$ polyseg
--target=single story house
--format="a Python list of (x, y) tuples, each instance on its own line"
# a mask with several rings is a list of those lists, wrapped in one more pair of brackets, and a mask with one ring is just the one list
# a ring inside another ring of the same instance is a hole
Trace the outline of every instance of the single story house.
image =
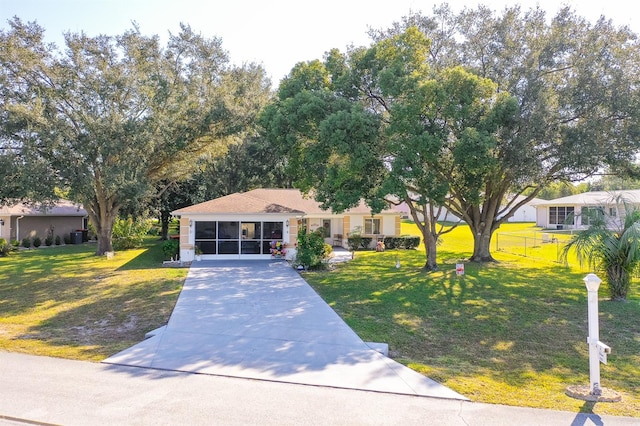
[(594, 213), (605, 215), (612, 222), (609, 226), (614, 227), (619, 223), (620, 218), (625, 213), (619, 202), (621, 201), (630, 205), (640, 206), (640, 190), (622, 190), (618, 191), (598, 191), (582, 193), (550, 200), (542, 200), (535, 203), (536, 211), (536, 225), (548, 229), (584, 229), (588, 227), (590, 218), (592, 218)]
[(59, 200), (53, 206), (37, 205), (22, 203), (0, 207), (0, 237), (10, 241), (15, 240), (20, 241), (25, 238), (40, 237), (43, 241), (49, 235), (63, 238), (80, 229), (86, 229), (88, 216), (85, 209), (67, 200)]
[(278, 252), (291, 260), (295, 255), (295, 247), (299, 230), (303, 227), (311, 232), (322, 229), (326, 243), (336, 246), (347, 247), (347, 238), (353, 231), (369, 237), (400, 236), (401, 215), (393, 210), (385, 210), (372, 216), (370, 209), (363, 203), (356, 207), (339, 214), (322, 209), (319, 203), (311, 198), (307, 198), (298, 189), (257, 189), (242, 193), (236, 193), (173, 211), (172, 215), (180, 218), (180, 258), (185, 261), (194, 260), (196, 248), (202, 252), (202, 258), (207, 260), (218, 259), (263, 259), (272, 257), (272, 249), (284, 248), (284, 253)]
[[(544, 200), (534, 198), (517, 209), (512, 216), (507, 219), (507, 222), (533, 222), (536, 218), (536, 209), (534, 205), (539, 202)], [(437, 221), (443, 221), (454, 222), (463, 221), (458, 216), (451, 212), (446, 207), (441, 207)], [(412, 219), (409, 206), (404, 202), (394, 208), (401, 213), (403, 218)], [(514, 204), (519, 202), (525, 198), (523, 195), (517, 195)], [(417, 216), (420, 220), (424, 220), (421, 213)]]

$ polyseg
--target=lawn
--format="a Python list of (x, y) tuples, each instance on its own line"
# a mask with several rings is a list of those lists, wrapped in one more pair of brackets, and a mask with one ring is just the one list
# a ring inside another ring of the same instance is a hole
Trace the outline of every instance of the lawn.
[[(306, 273), (305, 278), (365, 341), (388, 342), (392, 358), (444, 384), (475, 401), (640, 417), (640, 294), (637, 281), (628, 302), (607, 302), (601, 288), (600, 317), (600, 338), (614, 349), (608, 364), (601, 367), (602, 386), (622, 392), (622, 403), (587, 403), (567, 397), (563, 392), (568, 385), (589, 384), (586, 293), (582, 279), (588, 271), (500, 251), (494, 254), (500, 263), (481, 265), (466, 262), (464, 277), (455, 274), (455, 264), (470, 256), (470, 236), (466, 225), (445, 236), (439, 251), (440, 270), (430, 274), (423, 273), (424, 251), (357, 252), (355, 259), (329, 272)], [(161, 243), (150, 237), (142, 249), (120, 252), (112, 259), (94, 256), (93, 244), (25, 250), (0, 260), (0, 350), (99, 361), (142, 340), (146, 332), (166, 323), (177, 299), (188, 270), (161, 267)], [(529, 224), (503, 225), (500, 232), (536, 232)], [(403, 233), (417, 234), (415, 224), (403, 224)], [(401, 263), (400, 269), (394, 268), (397, 258)]]
[[(468, 257), (471, 238), (468, 228), (464, 226), (445, 236), (439, 251), (440, 270), (428, 275), (420, 269), (424, 264), (424, 251), (357, 252), (354, 260), (331, 271), (304, 274), (306, 279), (365, 341), (388, 342), (391, 357), (463, 394), (473, 400), (482, 402), (640, 417), (640, 293), (635, 282), (633, 293), (627, 302), (608, 302), (601, 287), (600, 316), (600, 339), (614, 348), (608, 364), (601, 366), (601, 385), (622, 393), (624, 401), (617, 403), (587, 403), (567, 397), (564, 392), (568, 385), (589, 384), (586, 290), (582, 280), (586, 272), (578, 268), (571, 269), (553, 262), (543, 262), (500, 252), (496, 253), (498, 264), (465, 263), (465, 276), (456, 276), (455, 264)], [(522, 231), (532, 225), (515, 224), (503, 226), (500, 231)], [(403, 232), (418, 235), (414, 225), (405, 224)], [(401, 268), (395, 269), (396, 258), (400, 260)]]
[(156, 237), (148, 237), (144, 248), (119, 252), (111, 259), (95, 256), (95, 243), (25, 250), (0, 259), (0, 350), (77, 359), (99, 361), (144, 339), (145, 333), (166, 323), (174, 306), (187, 273), (187, 269), (162, 268), (162, 249)]

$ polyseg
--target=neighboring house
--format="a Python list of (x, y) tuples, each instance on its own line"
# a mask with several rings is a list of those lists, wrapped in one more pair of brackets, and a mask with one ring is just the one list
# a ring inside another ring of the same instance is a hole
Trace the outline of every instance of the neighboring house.
[(257, 189), (243, 193), (236, 193), (174, 211), (172, 215), (180, 217), (180, 258), (185, 261), (193, 260), (196, 246), (201, 250), (204, 259), (263, 259), (271, 257), (271, 246), (277, 243), (286, 244), (286, 258), (294, 258), (298, 232), (303, 227), (312, 232), (322, 228), (326, 243), (337, 246), (346, 247), (348, 234), (358, 231), (364, 236), (379, 237), (400, 235), (400, 214), (392, 210), (385, 210), (372, 216), (370, 209), (363, 203), (340, 214), (336, 214), (322, 209), (319, 203), (310, 198), (305, 198), (298, 189)]
[[(442, 207), (439, 212), (438, 221), (458, 222), (462, 219), (452, 213), (446, 208)], [(409, 207), (406, 202), (403, 202), (393, 208), (402, 214), (402, 218), (406, 219), (413, 220)], [(420, 213), (418, 213), (418, 218), (420, 221), (424, 221), (424, 216)]]
[(630, 205), (640, 206), (640, 190), (626, 190), (622, 191), (606, 191), (588, 192), (559, 198), (552, 200), (542, 200), (534, 204), (537, 210), (536, 221), (537, 226), (550, 229), (584, 229), (588, 227), (590, 218), (595, 214), (606, 214), (607, 219), (615, 221), (610, 226), (615, 226), (619, 221), (620, 216), (625, 214), (617, 202), (618, 199)]
[[(519, 208), (515, 211), (514, 215), (507, 219), (507, 222), (532, 222), (536, 220), (536, 209), (534, 205), (538, 202), (543, 200), (535, 198), (530, 201)], [(443, 207), (440, 211), (437, 221), (447, 221), (452, 222), (463, 221), (457, 216)], [(403, 202), (394, 208), (402, 214), (403, 218), (407, 218), (412, 220), (408, 205)], [(518, 195), (514, 204), (519, 202), (526, 197), (521, 195)], [(421, 214), (419, 214), (419, 219), (424, 220)]]
[(20, 241), (25, 238), (40, 237), (43, 241), (48, 235), (64, 237), (75, 231), (87, 228), (87, 211), (67, 200), (60, 200), (50, 207), (38, 206), (22, 203), (8, 206), (0, 207), (0, 238)]
[[(534, 222), (536, 218), (537, 211), (535, 205), (545, 200), (534, 198), (519, 208), (515, 211), (514, 215), (507, 219), (507, 222)], [(526, 197), (522, 195), (516, 196), (516, 201), (512, 204), (517, 204)]]

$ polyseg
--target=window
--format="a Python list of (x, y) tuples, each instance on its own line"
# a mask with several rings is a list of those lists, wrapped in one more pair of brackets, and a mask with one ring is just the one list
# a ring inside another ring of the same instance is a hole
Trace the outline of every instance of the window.
[(369, 235), (381, 234), (380, 233), (380, 231), (381, 219), (377, 218), (365, 218), (364, 221), (364, 234)]
[(582, 225), (588, 226), (593, 224), (598, 220), (602, 220), (604, 217), (604, 207), (582, 207), (581, 212), (581, 219)]
[(567, 224), (574, 225), (574, 207), (549, 207), (549, 225), (560, 225)]

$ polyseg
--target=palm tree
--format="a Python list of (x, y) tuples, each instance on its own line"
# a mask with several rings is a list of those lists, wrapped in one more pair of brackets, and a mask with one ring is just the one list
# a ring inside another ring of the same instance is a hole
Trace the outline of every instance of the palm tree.
[(612, 216), (603, 211), (591, 211), (589, 218), (590, 227), (580, 233), (576, 234), (563, 250), (562, 256), (566, 264), (568, 253), (573, 250), (576, 254), (577, 258), (581, 265), (586, 264), (590, 265), (595, 271), (603, 274), (609, 290), (611, 300), (626, 300), (632, 278), (640, 263), (640, 210), (633, 208), (619, 198), (615, 201), (616, 207), (615, 211), (620, 211), (620, 217)]

